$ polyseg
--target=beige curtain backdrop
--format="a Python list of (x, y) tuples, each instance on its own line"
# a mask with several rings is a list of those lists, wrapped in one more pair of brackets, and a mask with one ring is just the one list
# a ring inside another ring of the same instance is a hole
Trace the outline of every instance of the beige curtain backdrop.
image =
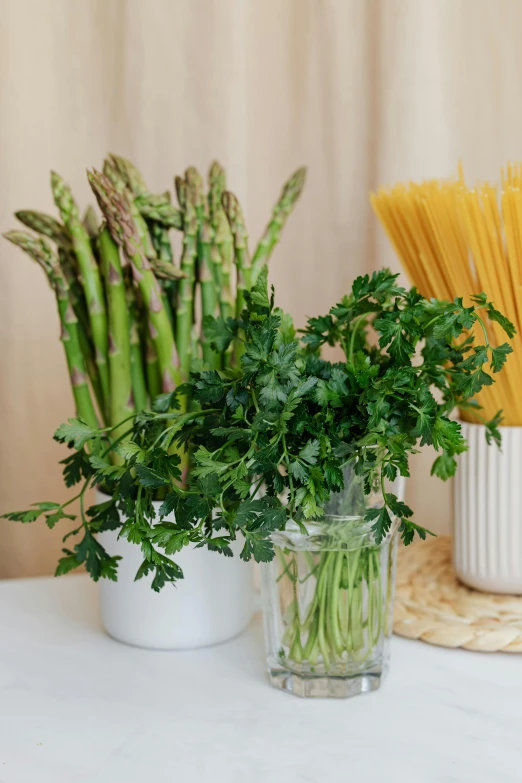
[[(302, 326), (305, 316), (324, 312), (348, 289), (353, 276), (385, 264), (398, 265), (369, 207), (368, 192), (380, 183), (450, 174), (461, 157), (469, 176), (495, 179), (504, 160), (522, 157), (522, 2), (513, 0), (136, 0), (0, 0), (0, 230), (13, 227), (12, 211), (21, 208), (53, 209), (47, 180), (53, 167), (70, 182), (83, 205), (89, 197), (84, 168), (100, 164), (106, 151), (117, 151), (135, 160), (155, 190), (172, 186), (172, 176), (193, 162), (204, 170), (215, 156), (227, 167), (230, 186), (241, 198), (253, 237), (261, 230), (284, 177), (303, 162), (309, 166), (308, 186), (272, 262), (271, 275), (279, 302)], [(58, 461), (67, 453), (50, 439), (54, 430), (73, 410), (53, 298), (39, 269), (4, 240), (0, 245), (0, 512), (25, 507), (33, 501), (65, 498)], [(60, 532), (2, 521), (0, 525), (0, 578), (52, 573), (60, 548)], [(450, 487), (429, 478), (430, 460), (423, 455), (416, 462), (407, 493), (420, 522), (436, 530), (447, 530), (451, 522)]]

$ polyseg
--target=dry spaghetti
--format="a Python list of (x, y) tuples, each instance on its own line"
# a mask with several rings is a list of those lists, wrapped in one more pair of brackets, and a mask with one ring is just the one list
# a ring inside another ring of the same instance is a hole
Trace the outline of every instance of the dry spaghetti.
[[(445, 181), (432, 180), (419, 183), (399, 184), (389, 189), (381, 188), (371, 195), (371, 203), (411, 281), (424, 296), (451, 299), (485, 291), (495, 304), (516, 326), (517, 334), (512, 342), (514, 352), (493, 386), (484, 388), (478, 398), (483, 408), (481, 415), (489, 420), (502, 408), (506, 425), (522, 425), (522, 352), (520, 344), (522, 325), (522, 164), (509, 164), (501, 179), (502, 185), (500, 193), (498, 187), (485, 183), (475, 188), (466, 187), (461, 170), (457, 179)], [(493, 346), (505, 342), (505, 337), (496, 323), (486, 322), (488, 337)], [(462, 417), (473, 420), (474, 414), (463, 410)]]

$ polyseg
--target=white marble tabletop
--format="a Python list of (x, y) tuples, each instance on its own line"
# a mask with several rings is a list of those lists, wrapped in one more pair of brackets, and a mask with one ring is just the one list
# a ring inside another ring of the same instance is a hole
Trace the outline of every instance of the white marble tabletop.
[(391, 672), (380, 691), (348, 700), (304, 700), (270, 688), (265, 678), (263, 641), (259, 617), (241, 638), (213, 648), (183, 653), (147, 651), (118, 644), (103, 633), (98, 622), (95, 586), (85, 576), (0, 582), (0, 783), (266, 783), (336, 783), (382, 781), (402, 783), (516, 783), (522, 782), (522, 657), (443, 650), (417, 642), (393, 639)]

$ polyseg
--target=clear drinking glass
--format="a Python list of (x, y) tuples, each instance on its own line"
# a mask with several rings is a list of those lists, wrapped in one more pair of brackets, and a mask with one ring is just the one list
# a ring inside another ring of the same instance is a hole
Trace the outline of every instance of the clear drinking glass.
[(346, 491), (333, 497), (322, 520), (306, 523), (307, 536), (293, 522), (273, 535), (276, 556), (272, 562), (262, 565), (262, 598), (269, 677), (273, 686), (307, 697), (346, 697), (377, 689), (387, 670), (392, 626), (397, 538), (393, 531), (377, 546), (369, 523), (365, 522), (362, 515), (367, 505), (383, 505), (378, 494), (365, 498), (359, 480), (348, 472), (345, 476)]

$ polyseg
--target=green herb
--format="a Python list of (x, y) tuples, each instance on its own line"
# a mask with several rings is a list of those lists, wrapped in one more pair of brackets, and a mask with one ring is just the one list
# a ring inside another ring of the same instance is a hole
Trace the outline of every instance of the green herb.
[[(404, 543), (429, 532), (412, 521), (412, 510), (386, 489), (385, 480), (409, 475), (409, 459), (419, 445), (430, 444), (438, 454), (432, 472), (444, 480), (455, 473), (457, 455), (467, 448), (459, 423), (449, 417), (454, 408), (478, 409), (474, 396), (494, 379), (486, 371), (487, 362), (498, 372), (510, 350), (508, 346), (476, 345), (470, 329), (492, 314), (510, 335), (513, 328), (481, 294), (469, 308), (459, 298), (452, 302), (430, 300), (397, 285), (397, 276), (386, 270), (356, 279), (351, 292), (325, 316), (311, 319), (299, 340), (288, 317), (274, 306), (274, 294), (268, 295), (266, 266), (250, 291), (243, 290), (246, 305), (239, 318), (206, 318), (205, 327), (211, 349), (226, 352), (231, 344), (241, 343), (240, 367), (194, 371), (188, 383), (158, 397), (153, 410), (97, 431), (76, 419), (60, 427), (55, 437), (78, 452), (66, 461), (64, 473), (67, 485), (83, 482), (80, 499), (88, 485), (104, 485), (112, 500), (81, 513), (81, 527), (74, 531), (82, 540), (59, 562), (58, 573), (83, 563), (94, 578), (115, 578), (117, 559), (109, 557), (93, 537), (97, 531), (120, 528), (120, 535), (142, 548), (143, 562), (135, 578), (154, 573), (154, 590), (183, 576), (171, 556), (191, 543), (230, 555), (230, 544), (240, 533), (244, 541), (241, 558), (267, 562), (275, 555), (270, 535), (293, 519), (306, 532), (306, 521), (320, 518), (332, 494), (344, 489), (343, 469), (348, 463), (363, 481), (365, 494), (381, 489), (384, 501), (382, 508), (367, 508), (366, 518), (373, 526), (375, 544), (380, 543), (396, 522)], [(341, 346), (345, 360), (333, 363), (320, 358), (324, 344)], [(487, 425), (487, 437), (499, 443), (499, 415)], [(186, 484), (179, 468), (181, 451), (191, 463)], [(32, 511), (6, 515), (13, 520), (31, 521), (38, 515)], [(183, 395), (192, 399), (193, 409), (185, 412), (178, 403)], [(157, 514), (153, 502), (159, 489), (165, 496)], [(61, 513), (71, 501), (53, 509), (53, 514)], [(111, 467), (110, 454), (118, 454), (119, 461)], [(174, 512), (175, 523), (163, 519)]]

